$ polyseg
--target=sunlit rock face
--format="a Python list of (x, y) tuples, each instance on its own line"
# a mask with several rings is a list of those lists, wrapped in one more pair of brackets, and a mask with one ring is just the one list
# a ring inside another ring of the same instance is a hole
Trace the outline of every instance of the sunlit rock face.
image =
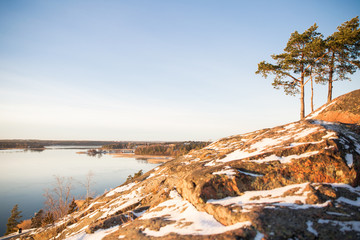
[[(360, 128), (358, 124), (325, 121), (320, 116), (328, 111), (327, 107), (323, 107), (303, 121), (221, 139), (200, 150), (195, 151), (164, 164), (141, 176), (116, 188), (93, 200), (90, 205), (61, 220), (54, 226), (38, 229), (31, 233), (34, 239), (87, 239), (253, 239), (360, 239)], [(359, 106), (360, 98), (352, 98), (360, 92), (356, 91), (338, 98), (328, 105), (329, 108), (339, 105), (339, 99), (345, 104), (349, 104), (346, 99), (351, 98), (354, 106)]]
[(328, 104), (326, 104), (313, 113), (308, 116), (308, 119), (315, 119), (332, 122), (337, 122), (351, 124), (360, 124), (360, 89), (341, 96), (335, 99)]

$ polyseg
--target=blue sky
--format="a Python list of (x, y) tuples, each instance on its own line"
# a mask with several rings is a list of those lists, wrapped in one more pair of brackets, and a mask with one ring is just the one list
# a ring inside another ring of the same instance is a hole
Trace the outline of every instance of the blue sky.
[[(327, 36), (333, 33), (340, 24), (360, 14), (360, 2), (355, 0), (327, 1), (323, 0), (313, 1), (164, 1), (117, 1), (113, 0), (101, 1), (39, 1), (1, 0), (0, 8), (0, 139), (24, 138), (41, 139), (139, 140), (211, 140), (299, 120), (299, 97), (286, 96), (282, 90), (274, 90), (271, 85), (271, 78), (265, 79), (255, 73), (258, 63), (263, 60), (270, 60), (270, 55), (281, 53), (291, 33), (296, 30), (302, 32), (316, 22), (319, 26), (319, 32)], [(335, 82), (334, 97), (360, 88), (360, 76), (358, 72), (351, 76), (352, 82)], [(326, 86), (317, 85), (315, 89), (315, 108), (320, 107), (326, 101)], [(307, 91), (307, 114), (310, 107)]]

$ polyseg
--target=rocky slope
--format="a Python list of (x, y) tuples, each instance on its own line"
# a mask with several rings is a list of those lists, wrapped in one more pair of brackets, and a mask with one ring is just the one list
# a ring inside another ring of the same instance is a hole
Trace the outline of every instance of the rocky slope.
[(360, 124), (360, 89), (344, 95), (340, 96), (330, 103), (325, 105), (315, 112), (308, 117), (308, 118), (321, 120), (325, 121), (338, 122), (350, 124)]
[[(166, 163), (136, 179), (126, 183), (95, 199), (90, 206), (64, 218), (53, 226), (38, 229), (30, 234), (33, 239), (195, 239), (360, 239), (360, 128), (359, 124), (348, 124), (322, 121), (309, 118), (307, 120), (221, 139), (201, 150), (193, 151), (187, 155)], [(331, 106), (341, 105), (337, 98), (332, 102)], [(323, 107), (317, 116), (329, 109)], [(356, 98), (356, 104), (359, 104), (360, 98)]]

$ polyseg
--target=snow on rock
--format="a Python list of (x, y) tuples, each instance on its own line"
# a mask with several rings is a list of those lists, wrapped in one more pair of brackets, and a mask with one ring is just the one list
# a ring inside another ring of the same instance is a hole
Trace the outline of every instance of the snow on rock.
[(353, 154), (346, 154), (345, 157), (346, 162), (349, 167), (351, 168), (353, 165)]
[(165, 172), (166, 168), (162, 168), (159, 172), (159, 167), (155, 168), (153, 173), (150, 174), (147, 178), (147, 179), (151, 178), (155, 176), (162, 176), (160, 175), (164, 170)]
[[(293, 123), (277, 130), (277, 134), (271, 136), (272, 131), (267, 131), (255, 136), (254, 138), (248, 141), (245, 148), (236, 149), (228, 154), (224, 157), (216, 160), (216, 162), (223, 163), (250, 158), (256, 158), (252, 160), (256, 160), (257, 156), (266, 153), (282, 148), (289, 148), (296, 147), (301, 145), (310, 144), (319, 144), (323, 143), (327, 139), (333, 138), (337, 135), (332, 131), (327, 131), (320, 127), (315, 125), (311, 127), (304, 125), (301, 123)], [(262, 159), (261, 158), (262, 162), (273, 161), (279, 161), (282, 163), (290, 163), (292, 159), (297, 159), (310, 156), (319, 152), (315, 151), (310, 153), (297, 154), (298, 156), (279, 157), (272, 155), (268, 158)], [(308, 136), (318, 132), (323, 132), (324, 136), (322, 137), (323, 141), (309, 142), (296, 142)], [(268, 134), (272, 137), (267, 137)], [(294, 141), (290, 144), (289, 141)], [(287, 133), (282, 133), (285, 131)]]
[(255, 156), (260, 154), (261, 152), (262, 151), (249, 152), (241, 150), (237, 150), (227, 155), (225, 158), (217, 160), (217, 162), (223, 162), (221, 163), (229, 162), (237, 160), (239, 160)]
[(274, 155), (274, 154), (261, 159), (253, 160), (248, 160), (248, 161), (260, 163), (275, 161), (278, 161), (283, 164), (288, 163), (295, 159), (299, 159), (308, 157), (318, 154), (319, 151), (311, 151), (313, 152), (308, 152), (298, 155), (292, 155), (281, 157)]
[(340, 228), (340, 231), (344, 232), (351, 231), (355, 230), (356, 231), (360, 232), (360, 221), (341, 221), (331, 220), (323, 219), (319, 219), (318, 222), (320, 224), (328, 224), (341, 227)]
[(340, 202), (344, 203), (358, 207), (360, 207), (360, 198), (359, 196), (356, 200), (352, 200), (344, 197), (341, 197), (336, 200), (339, 202)]
[(262, 232), (257, 231), (257, 233), (254, 239), (255, 240), (262, 240), (264, 238), (264, 234), (260, 233)]
[(309, 220), (309, 221), (306, 222), (307, 226), (307, 230), (312, 233), (317, 237), (318, 236), (318, 232), (313, 228), (313, 222)]
[(216, 166), (215, 161), (211, 161), (203, 165), (206, 166), (208, 167), (209, 166), (215, 166), (215, 164)]
[(226, 169), (219, 171), (211, 173), (214, 175), (223, 175), (232, 176), (236, 175), (236, 171), (233, 169)]
[(323, 121), (319, 120), (313, 120), (312, 122), (313, 124), (317, 124), (322, 126), (329, 130), (331, 130), (341, 134), (347, 138), (349, 139), (347, 139), (341, 138), (340, 141), (343, 145), (344, 143), (345, 142), (349, 142), (350, 139), (355, 148), (355, 150), (359, 155), (360, 153), (360, 139), (357, 134), (351, 131), (343, 125), (339, 123)]
[(256, 149), (262, 151), (267, 148), (270, 147), (275, 146), (279, 144), (283, 141), (281, 138), (271, 139), (273, 138), (265, 138), (255, 143), (251, 146), (251, 149)]
[(326, 214), (328, 214), (338, 216), (343, 216), (348, 217), (351, 215), (336, 212), (331, 212), (327, 211)]
[[(215, 204), (219, 204), (225, 206), (233, 205), (244, 206), (255, 206), (258, 204), (264, 204), (276, 206), (285, 206), (293, 208), (297, 208), (302, 209), (312, 207), (323, 207), (325, 204), (314, 205), (310, 205), (306, 204), (307, 196), (308, 192), (304, 190), (309, 183), (304, 183), (302, 184), (296, 184), (270, 190), (256, 191), (246, 191), (243, 195), (235, 197), (227, 197), (223, 199), (212, 199), (207, 201), (208, 203)], [(297, 191), (293, 194), (285, 194), (287, 191), (295, 189)], [(299, 205), (300, 202), (303, 205)]]
[(296, 124), (294, 123), (290, 123), (292, 124), (289, 124), (285, 126), (284, 125), (284, 130), (287, 131), (291, 129), (296, 128)]
[(145, 196), (141, 196), (141, 193), (142, 187), (138, 188), (139, 189), (134, 190), (128, 194), (127, 194), (116, 199), (108, 204), (106, 208), (103, 207), (101, 210), (103, 214), (100, 218), (100, 219), (105, 218), (114, 214), (119, 211), (129, 207), (141, 201), (144, 197)]
[(118, 187), (112, 190), (106, 194), (106, 197), (109, 197), (114, 195), (114, 194), (123, 192), (129, 190), (137, 184), (134, 182), (132, 183), (130, 183), (126, 185)]
[(159, 231), (152, 230), (145, 228), (142, 232), (149, 236), (157, 237), (164, 236), (171, 233), (176, 233), (182, 235), (208, 235), (217, 234), (236, 229), (248, 226), (252, 223), (247, 221), (228, 226), (225, 226), (215, 220), (213, 216), (205, 212), (200, 212), (191, 204), (180, 196), (176, 190), (172, 190), (170, 194), (171, 199), (160, 204), (150, 211), (142, 215), (141, 219), (149, 219), (161, 217), (175, 221), (175, 223), (169, 224), (160, 228)]
[(66, 240), (97, 240), (101, 239), (110, 234), (114, 232), (118, 229), (118, 226), (113, 227), (108, 229), (101, 229), (91, 234), (88, 234), (84, 231), (81, 232), (75, 235), (67, 237)]
[(351, 186), (347, 184), (341, 183), (331, 183), (330, 185), (335, 188), (345, 188), (350, 191), (356, 194), (360, 195), (360, 186), (354, 187)]
[(326, 104), (311, 114), (308, 117), (304, 118), (308, 120), (311, 119), (316, 118), (319, 114), (327, 108), (331, 106), (337, 102), (335, 101), (333, 101), (331, 102), (327, 104)]
[(239, 170), (237, 170), (241, 173), (249, 176), (256, 177), (261, 177), (264, 175), (260, 174), (256, 174), (243, 171)]

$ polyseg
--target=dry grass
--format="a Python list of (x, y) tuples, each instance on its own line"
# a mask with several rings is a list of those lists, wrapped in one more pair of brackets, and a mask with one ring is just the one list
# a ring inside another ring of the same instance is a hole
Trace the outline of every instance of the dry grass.
[(28, 229), (32, 228), (31, 227), (31, 219), (28, 219), (21, 222), (21, 223), (17, 225), (18, 228), (22, 228), (23, 230)]

